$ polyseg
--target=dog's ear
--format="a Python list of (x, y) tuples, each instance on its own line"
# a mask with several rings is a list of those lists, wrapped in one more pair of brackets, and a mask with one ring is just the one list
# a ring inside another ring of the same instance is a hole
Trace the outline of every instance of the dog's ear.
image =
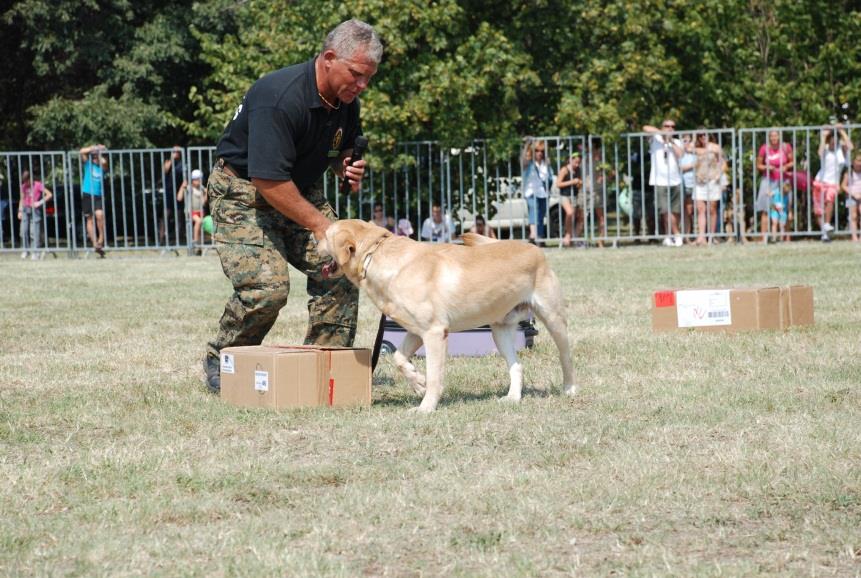
[(341, 229), (333, 236), (333, 256), (337, 264), (342, 267), (351, 260), (355, 253), (356, 249), (356, 242), (353, 233), (347, 230)]

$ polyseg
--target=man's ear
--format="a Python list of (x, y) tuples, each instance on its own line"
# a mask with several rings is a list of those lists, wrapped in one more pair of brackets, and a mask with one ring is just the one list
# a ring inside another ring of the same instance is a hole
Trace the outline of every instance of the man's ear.
[(346, 230), (341, 230), (336, 233), (333, 238), (333, 255), (339, 266), (343, 266), (350, 261), (355, 253), (356, 247), (355, 239), (352, 233)]
[(334, 50), (329, 49), (322, 53), (322, 58), (324, 63), (327, 67), (331, 66), (333, 62), (337, 59), (337, 55)]

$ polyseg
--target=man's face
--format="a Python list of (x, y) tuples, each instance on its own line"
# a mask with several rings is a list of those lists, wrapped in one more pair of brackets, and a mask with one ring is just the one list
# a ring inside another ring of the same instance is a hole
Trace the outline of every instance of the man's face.
[(441, 208), (439, 207), (433, 207), (432, 210), (432, 217), (433, 221), (437, 223), (441, 223), (442, 221), (442, 217)]
[(675, 127), (675, 123), (672, 119), (668, 119), (663, 122), (662, 127), (662, 131), (670, 133), (674, 132)]
[(333, 51), (325, 51), (324, 56), (327, 67), (327, 82), (330, 88), (341, 102), (349, 104), (368, 87), (370, 80), (377, 72), (377, 65), (366, 57), (365, 50), (360, 48), (349, 58), (338, 58)]

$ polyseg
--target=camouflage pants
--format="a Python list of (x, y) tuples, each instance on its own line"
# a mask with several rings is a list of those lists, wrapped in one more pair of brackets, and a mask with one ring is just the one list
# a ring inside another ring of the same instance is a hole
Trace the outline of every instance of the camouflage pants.
[[(358, 308), (358, 290), (344, 277), (328, 280), (322, 279), (321, 268), (323, 262), (318, 256), (310, 231), (291, 221), (270, 206), (248, 180), (233, 177), (216, 167), (210, 176), (207, 187), (214, 227), (213, 236), (224, 272), (235, 290), (225, 306), (217, 336), (208, 343), (207, 355), (216, 356), (223, 347), (260, 344), (274, 323), (289, 294), (288, 263), (307, 275), (309, 323), (304, 344), (351, 346), (355, 337)], [(336, 216), (320, 190), (304, 194), (327, 217), (334, 220)]]

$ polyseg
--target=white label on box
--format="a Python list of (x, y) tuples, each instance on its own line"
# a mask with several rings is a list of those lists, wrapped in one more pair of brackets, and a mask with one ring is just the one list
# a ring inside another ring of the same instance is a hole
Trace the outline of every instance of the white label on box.
[(228, 374), (235, 374), (234, 358), (233, 354), (225, 353), (221, 353), (220, 368), (221, 373)]
[(255, 370), (255, 390), (259, 392), (268, 392), (269, 386), (268, 371)]
[(676, 300), (678, 327), (729, 326), (731, 322), (730, 290), (692, 290), (690, 291), (676, 291)]

